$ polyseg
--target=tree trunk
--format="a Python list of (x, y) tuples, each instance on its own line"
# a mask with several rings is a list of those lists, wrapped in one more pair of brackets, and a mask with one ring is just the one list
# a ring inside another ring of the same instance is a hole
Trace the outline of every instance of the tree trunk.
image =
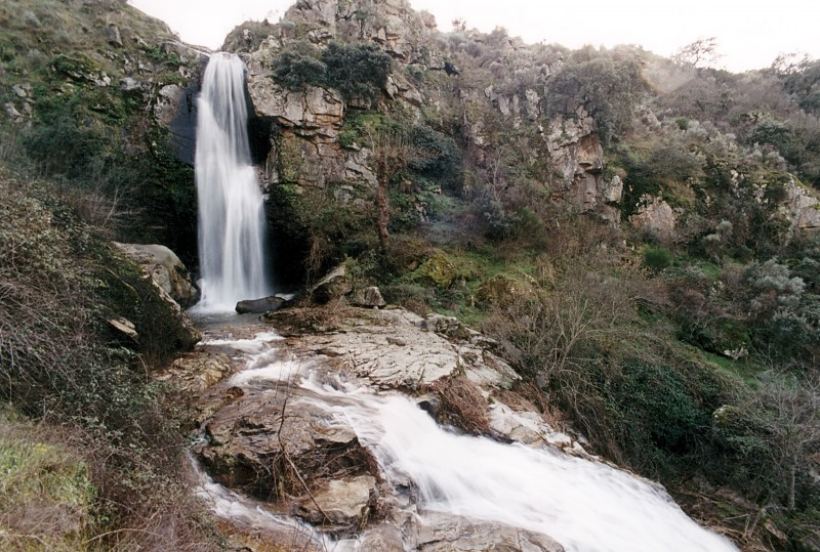
[(789, 475), (790, 479), (789, 483), (788, 504), (788, 508), (791, 512), (795, 509), (795, 505), (796, 501), (795, 497), (796, 491), (796, 474), (797, 468), (796, 464), (792, 464)]

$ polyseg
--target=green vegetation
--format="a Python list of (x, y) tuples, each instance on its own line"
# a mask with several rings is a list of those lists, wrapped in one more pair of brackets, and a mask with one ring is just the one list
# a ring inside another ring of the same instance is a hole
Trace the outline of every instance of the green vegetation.
[(391, 58), (376, 46), (368, 44), (348, 44), (332, 41), (322, 53), (308, 43), (297, 42), (278, 55), (273, 63), (273, 78), (280, 84), (292, 90), (302, 90), (307, 86), (325, 86), (338, 90), (346, 100), (364, 101), (371, 104), (379, 98), (385, 85), (391, 69)]
[(0, 546), (7, 550), (25, 550), (46, 549), (61, 552), (72, 552), (89, 549), (84, 542), (89, 538), (90, 526), (94, 521), (93, 510), (96, 492), (90, 478), (90, 470), (81, 455), (71, 449), (67, 439), (61, 443), (55, 436), (15, 418), (10, 412), (1, 412), (0, 417)]

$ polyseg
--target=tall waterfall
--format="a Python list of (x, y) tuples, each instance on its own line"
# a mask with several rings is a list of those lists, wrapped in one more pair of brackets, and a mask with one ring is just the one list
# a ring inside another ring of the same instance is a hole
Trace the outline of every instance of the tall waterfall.
[(260, 298), (272, 294), (266, 267), (264, 246), (266, 227), (263, 196), (252, 165), (247, 130), (248, 115), (245, 91), (245, 65), (237, 56), (225, 52), (212, 55), (205, 71), (201, 93), (198, 100), (197, 140), (195, 162), (199, 212), (199, 247), (202, 282), (202, 299), (197, 309), (205, 311), (232, 311), (238, 300)]

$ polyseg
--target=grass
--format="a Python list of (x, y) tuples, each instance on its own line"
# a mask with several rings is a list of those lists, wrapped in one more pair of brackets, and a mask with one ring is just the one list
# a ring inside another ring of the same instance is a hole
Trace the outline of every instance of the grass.
[(0, 411), (0, 548), (7, 550), (35, 551), (44, 550), (60, 552), (87, 550), (85, 543), (93, 519), (93, 509), (96, 493), (87, 464), (83, 458), (67, 444), (56, 439), (54, 434), (21, 419), (7, 409)]

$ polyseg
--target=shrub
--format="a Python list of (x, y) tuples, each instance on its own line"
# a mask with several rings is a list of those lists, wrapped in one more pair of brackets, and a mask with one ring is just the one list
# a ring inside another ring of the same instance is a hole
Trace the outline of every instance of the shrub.
[(548, 83), (548, 92), (549, 106), (554, 111), (573, 113), (579, 104), (584, 105), (589, 113), (594, 117), (601, 140), (606, 145), (622, 135), (630, 127), (635, 107), (643, 94), (649, 89), (642, 76), (640, 64), (636, 59), (625, 58), (588, 48), (574, 53), (565, 65)]
[(302, 90), (307, 86), (325, 86), (338, 90), (346, 100), (362, 100), (373, 103), (378, 98), (386, 84), (392, 65), (391, 58), (374, 45), (366, 44), (348, 44), (332, 41), (321, 54), (312, 46), (303, 42), (298, 42), (274, 58), (272, 79), (291, 90)]
[(326, 66), (326, 81), (327, 85), (340, 91), (347, 100), (360, 98), (372, 102), (378, 98), (387, 81), (392, 65), (391, 58), (374, 45), (350, 44), (331, 42), (322, 55), (322, 61)]
[(645, 248), (643, 256), (643, 264), (654, 273), (659, 273), (672, 265), (673, 260), (673, 256), (671, 252), (665, 248), (657, 246), (649, 246)]
[(302, 90), (307, 86), (320, 86), (325, 84), (327, 67), (324, 63), (312, 55), (296, 51), (285, 51), (278, 55), (273, 61), (273, 79), (282, 85), (292, 90)]

